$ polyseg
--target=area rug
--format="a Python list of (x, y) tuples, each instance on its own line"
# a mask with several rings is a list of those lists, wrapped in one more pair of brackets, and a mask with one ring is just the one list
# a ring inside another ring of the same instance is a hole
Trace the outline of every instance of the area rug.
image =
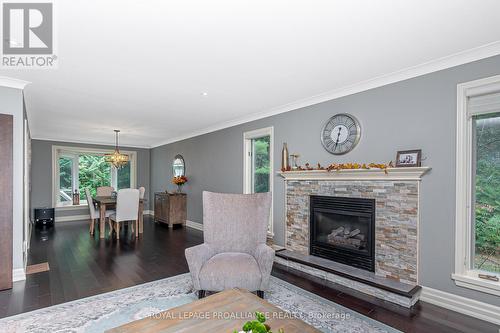
[[(154, 315), (155, 313), (195, 301), (197, 298), (194, 292), (189, 273), (172, 277), (78, 300), (49, 307), (5, 318), (0, 320), (0, 332), (24, 332), (43, 333), (50, 332), (79, 333), (102, 332), (135, 320)], [(301, 319), (323, 332), (371, 333), (394, 332), (401, 332), (391, 327), (355, 312), (290, 284), (277, 278), (271, 277), (270, 291), (266, 293), (266, 299), (271, 303)]]

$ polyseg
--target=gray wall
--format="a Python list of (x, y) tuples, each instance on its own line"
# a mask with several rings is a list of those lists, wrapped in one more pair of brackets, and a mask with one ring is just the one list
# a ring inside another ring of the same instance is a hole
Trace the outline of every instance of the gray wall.
[(24, 269), (23, 243), (24, 233), (24, 223), (23, 219), (24, 213), (23, 208), (24, 196), (23, 198), (24, 188), (23, 174), (24, 156), (24, 128), (23, 105), (23, 99), (22, 90), (10, 88), (0, 87), (0, 113), (13, 115), (13, 206), (13, 269)]
[[(38, 140), (33, 139), (31, 142), (32, 146), (32, 183), (31, 202), (32, 208), (48, 206), (52, 206), (52, 145), (63, 146), (105, 149), (114, 149), (114, 146), (108, 146), (61, 142)], [(146, 197), (145, 209), (149, 209), (149, 205), (150, 201), (148, 192), (150, 188), (150, 150), (148, 149), (121, 147), (124, 150), (137, 152), (137, 187), (144, 186), (146, 189), (145, 199)], [(88, 214), (88, 209), (56, 210), (56, 217), (80, 215), (84, 215)]]
[[(275, 140), (274, 152), (276, 157), (280, 157), (281, 143), (286, 141), (291, 152), (299, 153), (301, 162), (320, 163), (324, 165), (333, 162), (386, 162), (394, 159), (397, 150), (423, 148), (423, 164), (432, 167), (432, 171), (423, 178), (421, 190), (420, 259), (420, 284), (500, 306), (500, 298), (456, 286), (450, 277), (454, 263), (455, 171), (456, 89), (458, 83), (500, 74), (500, 56), (497, 56), (352, 95), (189, 139), (155, 148), (151, 152), (151, 192), (173, 188), (169, 181), (171, 177), (171, 163), (175, 154), (182, 154), (186, 162), (189, 181), (185, 188), (188, 195), (188, 219), (202, 224), (202, 190), (241, 193), (243, 188), (243, 135), (245, 131), (274, 126)], [(322, 148), (319, 137), (321, 128), (328, 118), (339, 112), (351, 113), (361, 121), (362, 137), (357, 147), (350, 153), (341, 157), (332, 156)], [(274, 176), (274, 219), (275, 241), (281, 245), (284, 240), (284, 186), (281, 178)], [(280, 159), (275, 157), (274, 171), (279, 169)]]

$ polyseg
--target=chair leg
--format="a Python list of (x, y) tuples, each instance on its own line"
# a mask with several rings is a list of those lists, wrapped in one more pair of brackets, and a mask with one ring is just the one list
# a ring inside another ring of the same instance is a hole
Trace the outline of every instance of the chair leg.
[(264, 299), (264, 291), (260, 290), (257, 290), (257, 296), (261, 298), (262, 299)]
[(206, 291), (204, 290), (199, 290), (198, 293), (198, 298), (200, 299), (205, 298), (206, 294)]
[(136, 228), (135, 235), (136, 239), (139, 235), (139, 220), (137, 220), (139, 219), (135, 220), (135, 228), (136, 226), (135, 230)]
[(94, 219), (91, 219), (90, 225), (89, 227), (89, 231), (92, 236), (94, 232)]
[(109, 233), (111, 236), (112, 232), (112, 222), (110, 218), (106, 218), (108, 219), (109, 230), (110, 229)]
[(119, 239), (120, 239), (120, 223), (116, 222), (115, 221), (116, 227), (116, 238)]

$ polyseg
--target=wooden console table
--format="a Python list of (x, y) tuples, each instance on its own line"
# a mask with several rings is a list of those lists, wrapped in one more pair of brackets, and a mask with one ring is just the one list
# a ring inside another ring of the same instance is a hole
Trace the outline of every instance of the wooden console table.
[(155, 222), (158, 222), (168, 224), (169, 228), (173, 228), (173, 224), (181, 224), (185, 226), (186, 222), (187, 214), (187, 198), (186, 194), (182, 193), (176, 193), (158, 192), (155, 193), (154, 208), (154, 218)]

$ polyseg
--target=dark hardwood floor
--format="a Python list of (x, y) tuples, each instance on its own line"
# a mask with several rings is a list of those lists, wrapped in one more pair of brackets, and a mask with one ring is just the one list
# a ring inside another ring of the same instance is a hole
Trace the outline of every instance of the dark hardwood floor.
[[(176, 228), (172, 231), (163, 225), (152, 223), (151, 217), (145, 217), (144, 235), (137, 239), (123, 236), (118, 242), (108, 236), (103, 240), (99, 240), (98, 235), (91, 237), (88, 233), (88, 223), (83, 221), (59, 223), (54, 227), (33, 229), (28, 265), (47, 261), (50, 267), (49, 271), (28, 275), (26, 281), (14, 283), (14, 289), (0, 292), (0, 318), (106, 292), (188, 272), (187, 264), (184, 258), (184, 249), (202, 242), (202, 232), (193, 229)], [(273, 275), (332, 301), (405, 332), (499, 332), (498, 326), (426, 303), (422, 302), (410, 310), (377, 300), (335, 284), (321, 280), (275, 264)]]

